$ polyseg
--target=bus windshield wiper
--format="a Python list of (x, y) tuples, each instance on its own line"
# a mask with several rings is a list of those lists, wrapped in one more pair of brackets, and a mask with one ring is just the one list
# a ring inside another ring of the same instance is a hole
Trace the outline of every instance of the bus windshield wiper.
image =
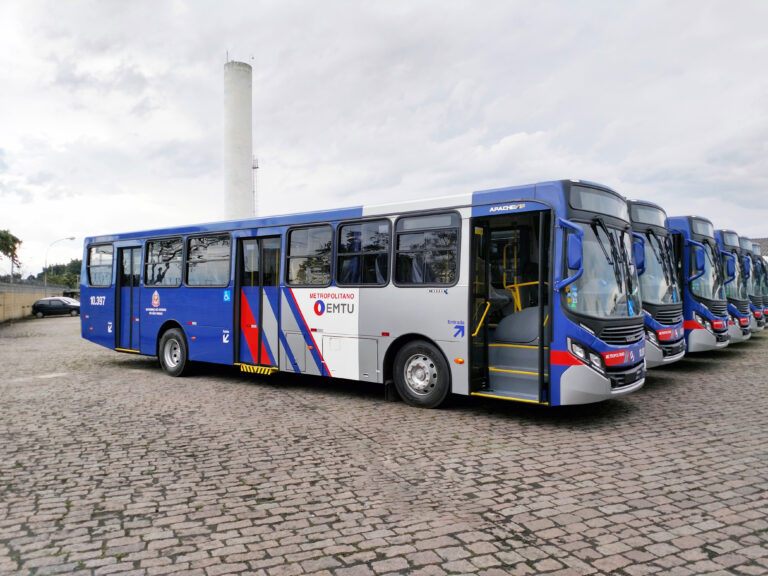
[[(661, 240), (652, 229), (648, 229), (646, 236), (654, 254), (662, 269), (665, 280), (670, 287), (674, 284), (674, 273), (669, 257)], [(658, 246), (658, 249), (657, 247), (653, 240), (655, 240)]]
[[(601, 248), (609, 264), (613, 269), (618, 288), (623, 289), (623, 278), (618, 264), (619, 256), (613, 237), (601, 217), (595, 217), (592, 222), (591, 226)], [(603, 230), (603, 231), (609, 240), (612, 258), (608, 253), (598, 231), (598, 227)]]

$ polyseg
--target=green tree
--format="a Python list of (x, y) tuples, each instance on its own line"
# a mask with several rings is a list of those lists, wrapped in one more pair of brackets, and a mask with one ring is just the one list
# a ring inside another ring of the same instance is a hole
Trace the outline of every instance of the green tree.
[(67, 264), (56, 264), (50, 265), (37, 275), (36, 279), (42, 282), (47, 272), (47, 284), (54, 285), (65, 286), (69, 288), (76, 288), (79, 282), (82, 259), (73, 259)]
[(7, 230), (0, 230), (0, 253), (9, 258), (15, 266), (20, 266), (21, 264), (18, 258), (18, 250), (22, 242), (22, 241)]

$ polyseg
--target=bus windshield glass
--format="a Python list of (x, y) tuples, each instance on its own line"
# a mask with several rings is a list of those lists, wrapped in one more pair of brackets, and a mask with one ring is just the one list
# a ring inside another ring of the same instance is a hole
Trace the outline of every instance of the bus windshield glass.
[[(703, 274), (691, 282), (691, 289), (694, 295), (705, 299), (714, 300), (724, 300), (723, 280), (721, 275), (720, 262), (718, 255), (719, 253), (714, 246), (714, 241), (705, 241), (704, 245), (705, 251), (704, 266), (704, 270)], [(695, 247), (691, 247), (691, 262), (693, 263), (695, 259)], [(691, 270), (691, 275), (695, 275), (697, 271)]]
[(664, 229), (665, 225), (666, 215), (662, 209), (641, 204), (631, 204), (631, 213), (632, 221), (640, 223), (654, 225)]
[(588, 211), (615, 217), (628, 221), (629, 217), (626, 201), (610, 192), (581, 186), (572, 186), (570, 194), (570, 205), (575, 209)]
[[(740, 264), (739, 255), (734, 252), (730, 252), (736, 257), (735, 275), (734, 279), (725, 285), (725, 292), (727, 297), (732, 299), (745, 300), (747, 299), (747, 279), (743, 273), (743, 269)], [(722, 254), (722, 263), (723, 269), (727, 269), (727, 263), (729, 259), (728, 255)]]
[(723, 243), (730, 246), (739, 246), (739, 238), (737, 234), (733, 232), (724, 232), (722, 238), (723, 236)]
[(645, 235), (645, 271), (639, 278), (643, 300), (652, 304), (667, 304), (679, 302), (680, 296), (672, 259), (672, 250), (671, 243), (667, 237), (659, 235), (650, 230)]
[(641, 313), (641, 303), (636, 269), (630, 258), (632, 248), (630, 232), (608, 227), (598, 217), (591, 225), (587, 224), (583, 225), (583, 273), (581, 277), (566, 287), (566, 304), (569, 310), (586, 315), (602, 317), (633, 317)]
[(696, 218), (691, 218), (691, 228), (693, 233), (711, 238), (714, 238), (714, 228), (711, 222), (707, 220), (700, 219)]

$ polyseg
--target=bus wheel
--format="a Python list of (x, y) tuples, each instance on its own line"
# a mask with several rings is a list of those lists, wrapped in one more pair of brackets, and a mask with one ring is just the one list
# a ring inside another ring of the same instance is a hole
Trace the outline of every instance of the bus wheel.
[(187, 368), (189, 363), (186, 340), (181, 330), (174, 328), (165, 332), (161, 338), (160, 342), (158, 355), (160, 364), (163, 370), (172, 377), (181, 376)]
[(438, 406), (447, 396), (450, 386), (450, 375), (447, 363), (437, 348), (428, 342), (418, 340), (410, 342), (400, 349), (395, 357), (394, 366), (394, 380), (399, 394), (407, 404), (418, 407), (431, 408)]

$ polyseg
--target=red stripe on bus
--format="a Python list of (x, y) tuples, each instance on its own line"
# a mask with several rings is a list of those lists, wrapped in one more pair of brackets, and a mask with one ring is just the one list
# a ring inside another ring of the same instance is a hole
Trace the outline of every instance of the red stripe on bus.
[(256, 364), (269, 362), (269, 356), (264, 346), (264, 341), (261, 342), (261, 362), (257, 353), (258, 349), (259, 335), (259, 330), (250, 307), (246, 296), (244, 290), (241, 293), (241, 328), (254, 363)]
[(300, 307), (293, 291), (291, 288), (288, 288), (288, 292), (289, 292), (293, 300), (302, 322), (307, 330), (307, 334), (309, 335), (312, 340), (315, 349), (322, 364), (321, 369), (325, 370), (326, 374), (322, 374), (329, 376), (331, 375), (326, 363), (312, 333), (312, 330), (309, 326), (304, 317)]
[(550, 351), (550, 358), (551, 364), (558, 365), (563, 365), (567, 366), (572, 365), (580, 365), (585, 364), (580, 359), (576, 357), (568, 351)]
[(695, 321), (687, 320), (688, 321), (684, 321), (684, 329), (689, 330), (699, 329), (703, 329), (704, 328), (702, 325)]

